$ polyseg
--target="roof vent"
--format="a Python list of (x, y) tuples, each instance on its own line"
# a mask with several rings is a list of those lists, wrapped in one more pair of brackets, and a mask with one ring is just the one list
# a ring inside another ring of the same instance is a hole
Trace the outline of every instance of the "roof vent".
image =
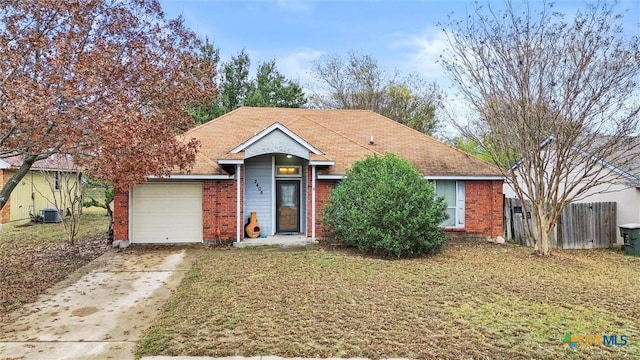
[(372, 134), (369, 141), (370, 146), (371, 145), (374, 145), (375, 144), (374, 140), (374, 136)]

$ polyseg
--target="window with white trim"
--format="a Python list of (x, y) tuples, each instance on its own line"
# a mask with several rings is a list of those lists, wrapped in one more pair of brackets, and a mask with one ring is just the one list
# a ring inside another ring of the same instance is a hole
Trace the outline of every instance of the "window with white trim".
[(436, 195), (444, 198), (444, 199), (447, 204), (446, 212), (450, 217), (441, 224), (444, 227), (464, 227), (465, 215), (465, 192), (464, 181), (444, 180), (435, 180), (434, 183)]

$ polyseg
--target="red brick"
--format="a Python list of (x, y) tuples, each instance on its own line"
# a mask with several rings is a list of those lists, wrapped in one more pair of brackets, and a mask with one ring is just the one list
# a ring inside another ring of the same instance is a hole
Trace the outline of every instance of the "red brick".
[(465, 227), (462, 229), (446, 229), (450, 236), (457, 237), (489, 237), (493, 238), (503, 235), (503, 199), (502, 186), (503, 182), (498, 180), (488, 181), (465, 181)]
[[(6, 223), (10, 222), (11, 204), (11, 200), (10, 195), (4, 206), (0, 211), (0, 224)], [(4, 186), (9, 179), (11, 175), (8, 170), (1, 169), (0, 172), (0, 185)]]
[[(236, 240), (237, 210), (236, 206), (237, 186), (236, 180), (207, 180), (203, 182), (203, 241), (232, 240)], [(241, 183), (241, 211), (240, 218), (244, 218), (244, 211), (243, 207), (244, 201), (243, 195), (244, 166), (242, 166)], [(244, 238), (244, 222), (240, 221), (241, 229), (240, 236)]]
[(114, 240), (117, 241), (122, 240), (129, 241), (129, 228), (128, 224), (129, 216), (129, 191), (122, 191), (116, 190), (114, 193)]

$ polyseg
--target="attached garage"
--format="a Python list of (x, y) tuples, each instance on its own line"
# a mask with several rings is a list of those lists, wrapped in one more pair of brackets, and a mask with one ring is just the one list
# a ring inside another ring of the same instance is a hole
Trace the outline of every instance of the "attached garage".
[(145, 183), (134, 186), (131, 193), (132, 212), (131, 217), (131, 243), (191, 243), (203, 241), (202, 210), (202, 183), (173, 183)]

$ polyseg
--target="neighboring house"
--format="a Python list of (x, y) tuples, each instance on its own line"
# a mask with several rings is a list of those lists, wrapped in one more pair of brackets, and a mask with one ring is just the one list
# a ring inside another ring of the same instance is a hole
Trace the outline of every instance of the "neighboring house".
[(177, 173), (162, 179), (153, 178), (126, 191), (116, 193), (114, 203), (114, 240), (136, 243), (169, 243), (226, 240), (244, 241), (245, 227), (252, 212), (256, 212), (263, 236), (290, 233), (303, 234), (314, 239), (323, 236), (321, 212), (328, 196), (354, 162), (370, 155), (391, 152), (411, 161), (426, 178), (435, 182), (437, 193), (447, 198), (450, 217), (443, 225), (449, 233), (455, 236), (494, 238), (503, 234), (503, 181), (498, 168), (372, 111), (356, 110), (328, 110), (242, 107), (187, 132), (185, 137), (198, 139), (201, 145), (194, 165), (189, 173)]
[[(617, 216), (616, 225), (635, 223), (640, 223), (640, 137), (630, 138), (635, 144), (620, 153), (610, 153), (612, 159), (616, 160), (605, 161), (597, 158), (599, 164), (605, 172), (613, 174), (605, 179), (604, 183), (596, 186), (588, 190), (573, 201), (575, 203), (615, 202)], [(509, 182), (504, 182), (504, 193), (506, 198), (517, 198), (516, 194)], [(593, 157), (584, 150), (573, 148), (584, 157), (584, 162)], [(617, 244), (622, 244), (623, 242), (618, 230), (617, 235)], [(575, 168), (579, 171), (579, 166)]]
[[(69, 179), (68, 174), (78, 172), (71, 159), (63, 155), (56, 154), (46, 159), (35, 162), (27, 174), (16, 187), (11, 194), (9, 200), (0, 211), (0, 224), (20, 220), (30, 219), (30, 214), (38, 215), (40, 210), (56, 208), (54, 196), (58, 199), (63, 199), (58, 201), (62, 210), (67, 207), (68, 201), (65, 195), (65, 188), (68, 184), (66, 180), (74, 182), (78, 179), (74, 176)], [(22, 156), (9, 156), (0, 158), (0, 184), (4, 185), (22, 164)]]

